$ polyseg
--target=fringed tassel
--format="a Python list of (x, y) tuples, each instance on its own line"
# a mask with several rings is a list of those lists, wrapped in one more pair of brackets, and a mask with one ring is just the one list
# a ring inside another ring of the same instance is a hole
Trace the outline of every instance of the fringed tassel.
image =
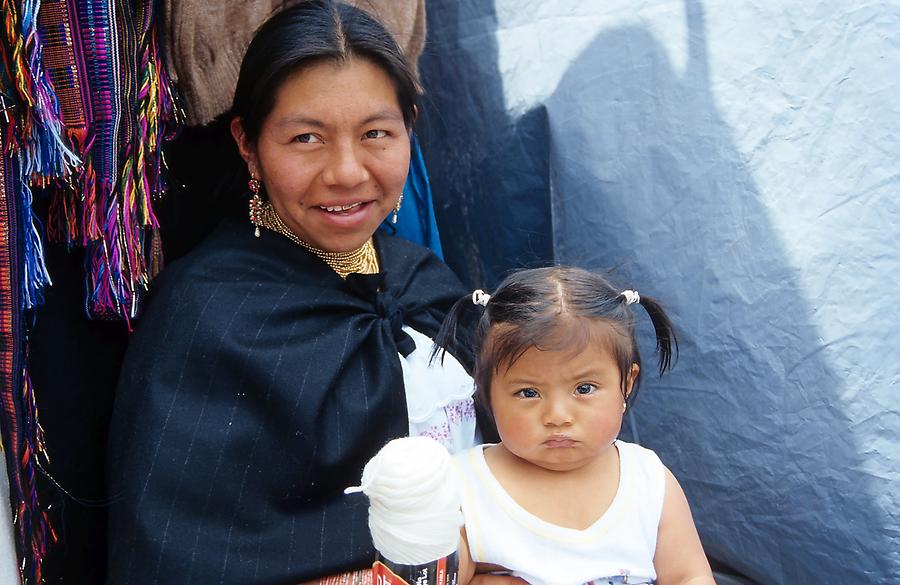
[[(52, 194), (47, 223), (49, 235), (55, 240), (85, 247), (86, 288), (85, 309), (90, 318), (123, 319), (129, 324), (138, 314), (139, 302), (150, 281), (162, 267), (159, 223), (154, 211), (154, 202), (165, 192), (163, 143), (174, 137), (185, 118), (162, 61), (154, 20), (155, 0), (115, 5), (114, 20), (133, 23), (134, 27), (122, 26), (119, 31), (135, 30), (138, 36), (132, 44), (114, 36), (109, 39), (111, 51), (136, 46), (137, 52), (121, 55), (120, 70), (112, 74), (122, 82), (122, 110), (112, 110), (121, 116), (120, 136), (95, 135), (104, 126), (92, 125), (68, 129), (63, 125), (57, 96), (42, 63), (41, 30), (52, 36), (54, 23), (65, 17), (65, 11), (48, 12), (44, 30), (38, 27), (39, 0), (0, 0), (7, 49), (2, 56), (13, 78), (1, 90), (15, 99), (15, 139), (12, 146), (19, 154), (23, 175), (32, 183), (21, 187), (23, 225), (30, 226), (23, 246), (26, 256), (23, 301), (28, 309), (42, 302), (42, 288), (50, 282), (43, 256), (39, 224), (31, 213), (32, 187), (48, 187)], [(109, 54), (97, 48), (96, 55)]]
[[(44, 453), (42, 431), (37, 421), (37, 411), (32, 384), (27, 369), (27, 349), (23, 310), (25, 292), (22, 285), (26, 271), (36, 269), (21, 265), (22, 255), (35, 241), (37, 227), (30, 217), (30, 193), (23, 197), (21, 189), (28, 187), (23, 178), (30, 170), (17, 155), (0, 159), (0, 283), (2, 290), (0, 297), (0, 389), (0, 417), (4, 447), (8, 452), (7, 463), (11, 500), (13, 504), (20, 577), (23, 584), (40, 584), (42, 580), (42, 563), (48, 547), (56, 538), (46, 514), (38, 500), (35, 477), (38, 456)], [(8, 143), (12, 138), (7, 129), (0, 125), (0, 150), (7, 152)], [(33, 253), (28, 257), (40, 256)]]
[(26, 543), (30, 550), (32, 561), (31, 571), (23, 559), (24, 582), (29, 583), (29, 573), (35, 584), (42, 584), (42, 572), (41, 561), (46, 555), (49, 545), (57, 541), (57, 536), (45, 511), (38, 500), (36, 476), (36, 469), (39, 465), (38, 458), (42, 456), (47, 460), (43, 440), (43, 432), (37, 421), (37, 409), (32, 384), (26, 368), (23, 372), (23, 389), (22, 404), (24, 408), (23, 430), (27, 432), (24, 437), (21, 461), (23, 492), (24, 499), (19, 504), (17, 525), (20, 542)]
[(142, 73), (138, 96), (139, 104), (137, 123), (141, 138), (135, 167), (140, 175), (139, 205), (137, 223), (150, 234), (149, 243), (144, 249), (145, 265), (149, 271), (145, 275), (145, 282), (155, 277), (162, 266), (161, 246), (159, 240), (159, 224), (153, 210), (153, 201), (165, 194), (163, 143), (174, 138), (184, 121), (184, 113), (180, 107), (173, 86), (163, 65), (159, 47), (156, 26), (151, 26), (146, 36), (146, 45), (141, 62)]
[(0, 43), (4, 63), (13, 64), (11, 73), (16, 78), (2, 90), (12, 102), (9, 109), (3, 99), (4, 120), (8, 120), (9, 147), (19, 161), (19, 178), (18, 191), (20, 219), (24, 230), (22, 296), (23, 309), (31, 309), (43, 302), (43, 288), (52, 283), (45, 262), (40, 223), (32, 214), (33, 188), (45, 188), (52, 180), (67, 180), (81, 162), (67, 141), (55, 93), (43, 67), (41, 45), (37, 25), (37, 18), (40, 2), (26, 0), (17, 5), (9, 0), (2, 0), (4, 42)]
[[(147, 28), (141, 44), (134, 124), (134, 139), (120, 151), (123, 166), (119, 175), (116, 192), (106, 201), (96, 201), (92, 207), (106, 210), (99, 241), (90, 243), (86, 268), (89, 272), (86, 309), (91, 316), (99, 318), (121, 317), (128, 324), (138, 316), (140, 301), (149, 284), (162, 267), (162, 248), (159, 236), (159, 223), (153, 209), (154, 201), (165, 192), (164, 161), (161, 148), (164, 142), (173, 138), (184, 119), (172, 86), (161, 61), (155, 28)], [(151, 20), (146, 17), (144, 24), (149, 26)]]
[(34, 177), (38, 183), (47, 179), (68, 177), (82, 162), (68, 143), (55, 92), (43, 67), (41, 46), (36, 19), (41, 2), (23, 1), (18, 11), (10, 0), (5, 0), (3, 8), (6, 14), (5, 29), (12, 51), (12, 62), (15, 68), (18, 97), (23, 111), (17, 112), (19, 121), (16, 131), (18, 146), (26, 151), (25, 157), (30, 160)]
[[(22, 227), (23, 243), (23, 258), (24, 268), (21, 286), (22, 292), (23, 308), (31, 309), (43, 303), (43, 291), (44, 287), (52, 284), (45, 262), (40, 223), (33, 213), (32, 209), (33, 197), (31, 189), (26, 181), (22, 180), (18, 182), (19, 220)], [(30, 176), (30, 168), (27, 160), (21, 154), (17, 157), (19, 164), (19, 177), (25, 177)]]

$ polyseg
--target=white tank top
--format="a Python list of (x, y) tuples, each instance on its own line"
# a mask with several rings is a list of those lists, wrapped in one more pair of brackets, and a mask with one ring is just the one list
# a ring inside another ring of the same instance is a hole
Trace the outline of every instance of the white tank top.
[[(485, 462), (482, 445), (459, 454), (455, 458), (461, 477), (463, 510), (470, 554), (474, 561), (503, 566), (533, 585), (634, 584), (655, 582), (656, 576), (653, 561), (665, 490), (664, 466), (654, 452), (632, 443), (616, 441), (620, 463), (620, 479), (618, 488), (610, 507), (594, 524), (583, 530), (565, 528), (540, 519), (519, 506), (495, 478)], [(548, 493), (547, 497), (565, 497), (565, 494)]]

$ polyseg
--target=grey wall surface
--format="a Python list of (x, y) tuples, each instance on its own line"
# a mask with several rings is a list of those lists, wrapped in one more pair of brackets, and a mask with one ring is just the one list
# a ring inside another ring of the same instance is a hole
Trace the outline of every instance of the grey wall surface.
[(900, 279), (900, 4), (892, 2), (541, 0), (429, 0), (429, 40), (422, 66), (427, 93), (421, 130), (432, 179), (447, 260), (471, 285), (492, 285), (508, 268), (552, 262), (615, 270), (622, 284), (659, 298), (670, 308), (681, 335), (681, 358), (674, 372), (660, 381), (648, 375), (633, 420), (641, 442), (657, 451), (685, 486), (708, 554), (761, 583), (900, 583), (900, 312), (896, 300)]

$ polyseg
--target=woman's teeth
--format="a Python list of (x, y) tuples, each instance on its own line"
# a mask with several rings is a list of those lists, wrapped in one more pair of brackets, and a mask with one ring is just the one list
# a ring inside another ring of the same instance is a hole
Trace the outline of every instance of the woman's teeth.
[(340, 212), (349, 210), (362, 205), (362, 202), (357, 202), (352, 204), (340, 206), (321, 206), (319, 207), (329, 212)]

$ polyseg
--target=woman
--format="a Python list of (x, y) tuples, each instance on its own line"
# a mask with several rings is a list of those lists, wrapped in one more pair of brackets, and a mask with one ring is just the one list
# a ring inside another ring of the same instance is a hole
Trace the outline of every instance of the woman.
[(251, 222), (226, 221), (198, 248), (163, 273), (127, 354), (119, 386), (110, 438), (110, 583), (296, 583), (365, 568), (373, 561), (365, 498), (341, 495), (344, 488), (358, 482), (363, 465), (389, 439), (412, 433), (434, 435), (454, 450), (473, 444), (472, 381), (453, 358), (429, 370), (428, 349), (444, 314), (463, 291), (451, 271), (427, 250), (375, 231), (399, 207), (410, 156), (410, 132), (416, 113), (417, 84), (390, 34), (362, 11), (326, 0), (302, 3), (271, 18), (257, 33), (243, 61), (233, 103), (230, 129), (248, 174)]

